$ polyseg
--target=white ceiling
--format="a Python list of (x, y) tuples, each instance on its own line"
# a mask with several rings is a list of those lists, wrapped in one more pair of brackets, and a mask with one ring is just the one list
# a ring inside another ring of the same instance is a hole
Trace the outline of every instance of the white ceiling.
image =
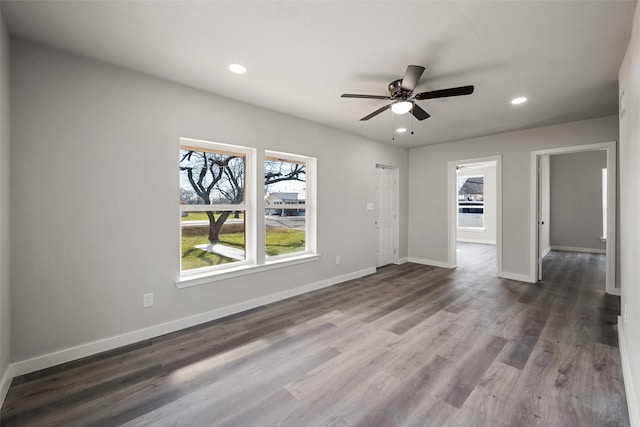
[[(613, 114), (617, 113), (617, 75), (630, 35), (635, 1), (308, 1), (10, 1), (2, 0), (2, 14), (12, 34), (252, 104), (349, 131), (378, 141), (412, 147)], [(475, 84), (474, 95), (418, 102), (432, 117), (420, 122), (387, 111), (363, 123), (358, 119), (384, 105), (385, 101), (339, 98), (344, 92), (387, 95), (387, 83), (402, 77), (409, 63), (427, 67), (415, 92)], [(227, 66), (238, 61), (250, 70), (244, 75), (232, 75)], [(514, 96), (528, 96), (529, 102), (514, 108), (509, 102)], [(391, 139), (394, 128), (401, 125), (415, 131)]]

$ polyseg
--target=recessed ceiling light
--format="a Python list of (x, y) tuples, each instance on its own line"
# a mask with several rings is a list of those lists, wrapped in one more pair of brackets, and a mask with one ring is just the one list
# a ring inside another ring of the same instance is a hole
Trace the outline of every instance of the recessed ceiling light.
[(408, 130), (406, 128), (400, 127), (402, 128), (397, 128), (396, 131), (398, 133), (404, 133)]
[(247, 72), (247, 68), (244, 66), (240, 64), (233, 64), (229, 65), (229, 70), (234, 73), (237, 74), (243, 74)]
[(527, 98), (525, 97), (518, 97), (511, 100), (511, 104), (516, 105), (521, 104), (527, 101)]

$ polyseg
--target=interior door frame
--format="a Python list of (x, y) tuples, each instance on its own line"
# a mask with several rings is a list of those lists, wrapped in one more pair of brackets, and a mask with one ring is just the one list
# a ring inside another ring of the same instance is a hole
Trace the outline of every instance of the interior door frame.
[[(391, 170), (393, 173), (392, 198), (391, 202), (393, 214), (392, 225), (392, 242), (394, 247), (393, 264), (399, 264), (399, 168), (395, 166), (391, 166), (382, 164), (376, 164), (376, 175), (379, 169)], [(375, 216), (377, 221), (378, 216), (377, 183), (377, 174), (376, 177), (376, 197)], [(377, 243), (376, 250), (379, 248), (380, 243), (378, 237), (378, 232), (376, 227), (376, 241)], [(376, 266), (378, 265), (377, 253), (376, 251)]]
[(538, 228), (538, 214), (539, 188), (537, 176), (538, 172), (538, 160), (540, 156), (545, 155), (563, 154), (590, 151), (606, 151), (607, 177), (607, 218), (606, 261), (605, 290), (607, 294), (620, 295), (620, 288), (616, 288), (616, 252), (617, 230), (616, 218), (617, 186), (617, 141), (590, 144), (531, 151), (531, 164), (530, 219), (530, 262), (531, 282), (536, 283), (538, 279)]
[[(537, 162), (538, 196), (538, 205), (536, 213), (538, 224), (538, 231), (536, 235), (538, 252), (537, 269), (538, 281), (543, 277), (542, 264), (542, 260), (550, 250), (550, 246), (546, 248), (540, 248), (541, 237), (544, 233), (547, 242), (550, 242), (550, 221), (549, 216), (550, 212), (543, 212), (542, 205), (544, 200), (546, 207), (550, 210), (550, 155), (539, 155), (537, 158)], [(541, 191), (541, 188), (543, 181), (547, 190), (546, 192)], [(543, 159), (546, 159), (546, 167), (543, 167)], [(543, 223), (546, 219), (547, 224)], [(541, 227), (546, 224), (546, 227)]]
[(502, 277), (502, 155), (495, 156), (449, 161), (447, 170), (448, 182), (447, 188), (448, 206), (448, 245), (447, 268), (455, 268), (457, 264), (456, 242), (457, 228), (457, 204), (456, 189), (457, 181), (456, 166), (461, 164), (476, 163), (496, 162), (496, 273), (498, 277)]

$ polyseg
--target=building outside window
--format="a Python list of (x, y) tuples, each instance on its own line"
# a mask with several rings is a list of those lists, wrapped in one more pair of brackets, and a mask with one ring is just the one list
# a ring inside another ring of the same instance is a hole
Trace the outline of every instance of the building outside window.
[(458, 228), (484, 228), (484, 176), (457, 176), (458, 206), (457, 224)]

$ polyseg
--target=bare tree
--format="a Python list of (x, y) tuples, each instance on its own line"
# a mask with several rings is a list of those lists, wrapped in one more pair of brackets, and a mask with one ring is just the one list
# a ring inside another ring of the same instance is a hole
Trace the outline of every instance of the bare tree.
[[(191, 187), (198, 197), (198, 204), (203, 204), (208, 206), (221, 201), (226, 204), (238, 204), (242, 202), (244, 197), (244, 159), (241, 157), (194, 150), (181, 150), (180, 167)], [(227, 219), (231, 211), (224, 211), (216, 218), (213, 211), (205, 211), (209, 221), (209, 229), (208, 238), (211, 243), (216, 243), (219, 239), (219, 234), (223, 224)]]
[[(216, 203), (231, 204), (241, 204), (244, 199), (244, 191), (245, 163), (243, 157), (231, 155), (191, 150), (180, 150), (180, 170), (198, 199), (194, 202), (193, 197), (184, 197), (192, 193), (190, 189), (181, 186), (181, 202), (186, 204), (200, 204), (209, 206)], [(305, 165), (300, 163), (267, 160), (265, 164), (265, 186), (279, 182), (292, 180), (305, 182)], [(218, 242), (221, 229), (227, 219), (234, 211), (228, 210), (224, 211), (216, 218), (213, 211), (205, 211), (209, 221), (208, 239), (212, 244)]]
[(265, 189), (268, 185), (283, 181), (296, 181), (305, 182), (306, 180), (305, 171), (305, 164), (299, 163), (289, 162), (282, 160), (267, 160), (265, 163)]

